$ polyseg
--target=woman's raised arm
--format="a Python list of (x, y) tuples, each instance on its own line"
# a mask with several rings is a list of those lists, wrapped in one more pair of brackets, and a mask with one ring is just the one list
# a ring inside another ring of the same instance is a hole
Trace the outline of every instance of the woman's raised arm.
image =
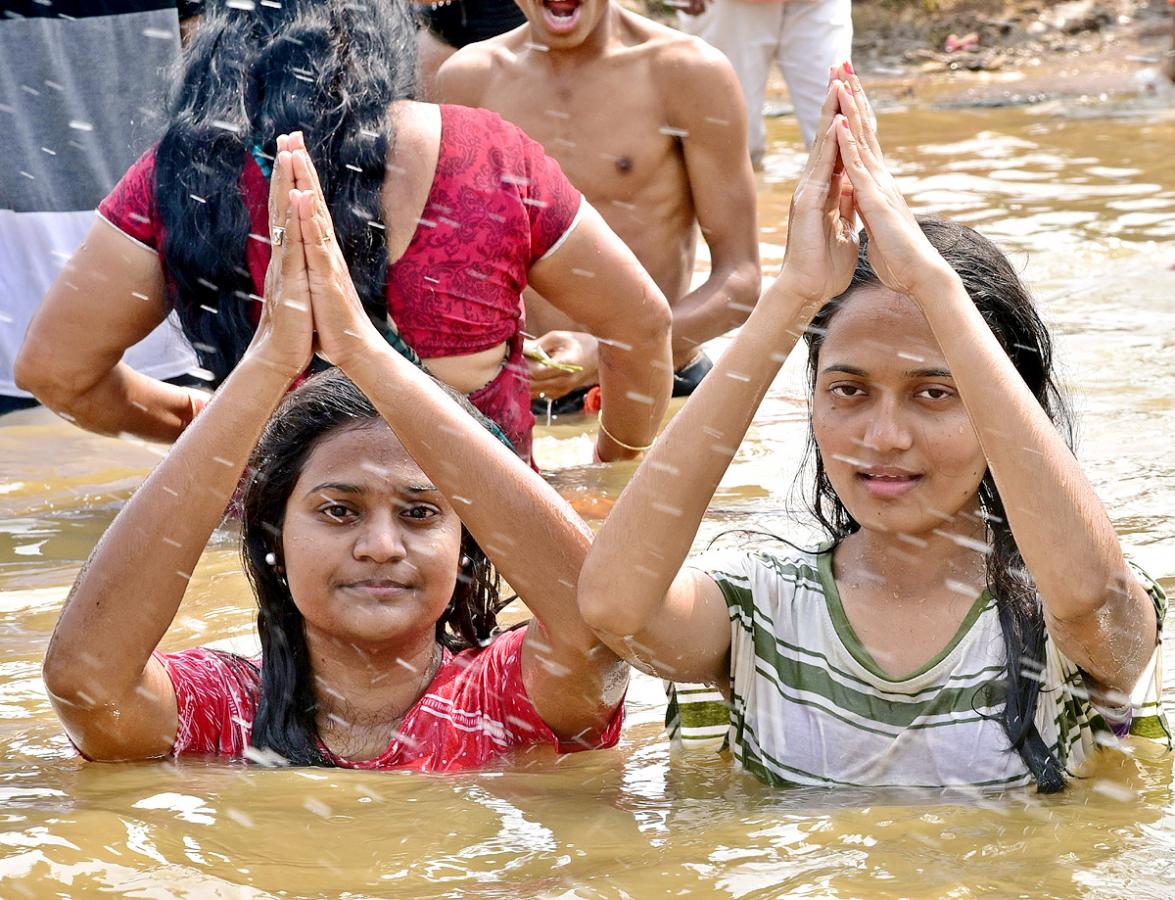
[(962, 281), (924, 237), (885, 165), (872, 126), (859, 109), (860, 85), (850, 78), (851, 91), (842, 91), (841, 107), (847, 115), (846, 126), (837, 130), (840, 152), (868, 233), (870, 263), (888, 289), (910, 296), (926, 318), (942, 350), (1002, 498), (1012, 532), (1043, 601), (1046, 624), (1059, 649), (1104, 688), (1128, 695), (1154, 652), (1157, 625), (1153, 604), (1141, 583), (1128, 571), (1115, 530), (1081, 467), (1022, 379), (963, 287)]
[(584, 618), (613, 650), (641, 669), (678, 680), (726, 684), (730, 631), (725, 603), (716, 584), (700, 572), (682, 568), (705, 511), (775, 375), (821, 303), (847, 287), (857, 255), (851, 195), (841, 190), (834, 120), (837, 81), (825, 101), (822, 130), (792, 200), (785, 261), (780, 277), (770, 286), (730, 346), (645, 459), (605, 521), (587, 558), (579, 584), (579, 605)]
[[(78, 576), (52, 637), (43, 667), (48, 694), (69, 736), (84, 754), (96, 760), (136, 759), (165, 755), (174, 743), (177, 724), (175, 693), (162, 666), (151, 654), (170, 625), (184, 595), (190, 575), (231, 498), (262, 428), (294, 378), (302, 372), (311, 358), (312, 325), (301, 244), (296, 240), (296, 220), (289, 229), (294, 239), (272, 257), (261, 326), (248, 353), (202, 413), (116, 517)], [(288, 205), (289, 153), (279, 153), (271, 196), (271, 221), (284, 222)]]

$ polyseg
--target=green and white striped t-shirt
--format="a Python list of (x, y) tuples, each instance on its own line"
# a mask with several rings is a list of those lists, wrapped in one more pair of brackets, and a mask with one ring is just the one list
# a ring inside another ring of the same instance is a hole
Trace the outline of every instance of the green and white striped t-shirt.
[[(728, 707), (717, 692), (694, 685), (679, 685), (671, 698), (669, 722), (688, 748), (728, 746), (745, 769), (770, 784), (938, 787), (949, 786), (1003, 787), (1032, 781), (1020, 755), (1012, 750), (998, 717), (1004, 705), (1005, 647), (997, 610), (986, 592), (976, 600), (954, 638), (935, 658), (907, 677), (895, 680), (882, 672), (861, 644), (846, 617), (831, 570), (831, 551), (789, 551), (786, 556), (739, 552), (706, 555), (690, 565), (705, 570), (721, 588), (731, 616), (731, 703)], [(1171, 743), (1170, 732), (1159, 704), (1161, 681), (1159, 649), (1133, 694), (1131, 708), (1107, 709), (1090, 702), (1077, 667), (1048, 640), (1036, 721), (1038, 729), (1068, 771), (1075, 774), (1099, 743), (1113, 740), (1114, 729)], [(1162, 623), (1167, 601), (1158, 585), (1146, 580)]]

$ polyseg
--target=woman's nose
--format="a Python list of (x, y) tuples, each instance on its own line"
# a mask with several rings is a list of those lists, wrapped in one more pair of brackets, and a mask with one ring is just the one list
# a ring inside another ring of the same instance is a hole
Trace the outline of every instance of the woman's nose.
[(403, 539), (403, 530), (396, 515), (391, 511), (382, 511), (368, 516), (359, 529), (354, 548), (354, 556), (358, 559), (366, 559), (380, 563), (402, 559), (406, 555)]
[(913, 442), (910, 424), (898, 401), (886, 398), (875, 404), (870, 414), (863, 440), (864, 446), (868, 449), (879, 453), (909, 450)]

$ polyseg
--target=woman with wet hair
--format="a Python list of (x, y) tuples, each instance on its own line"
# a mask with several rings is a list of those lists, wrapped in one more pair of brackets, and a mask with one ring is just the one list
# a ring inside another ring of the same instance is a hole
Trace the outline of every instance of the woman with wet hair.
[[(366, 314), (347, 269), (308, 153), (284, 135), (278, 142), (271, 204), (277, 233), (257, 335), (215, 396), (113, 522), (77, 578), (49, 646), (43, 670), (50, 698), (75, 746), (92, 760), (128, 760), (197, 753), (303, 765), (448, 771), (482, 766), (515, 749), (543, 743), (564, 750), (612, 746), (618, 737), (627, 667), (588, 630), (575, 608), (575, 585), (591, 534), (566, 503), (503, 442), (501, 431), (390, 347)], [(170, 654), (156, 649), (180, 607), (188, 580), (244, 470), (247, 476), (242, 519), (242, 554), (259, 603), (260, 660), (200, 647)], [(500, 572), (536, 616), (521, 628), (498, 632)], [(337, 365), (287, 394), (316, 350)]]
[[(998, 788), (1035, 782), (1041, 792), (1059, 791), (1101, 744), (1130, 732), (1171, 742), (1159, 705), (1158, 638), (1166, 601), (1160, 589), (1126, 564), (1114, 529), (1068, 445), (1066, 409), (1054, 378), (1050, 337), (1011, 265), (994, 245), (966, 226), (913, 217), (886, 166), (858, 79), (841, 67), (828, 91), (820, 136), (793, 199), (783, 270), (715, 369), (661, 437), (604, 523), (581, 573), (579, 609), (605, 643), (638, 667), (674, 680), (708, 685), (713, 696), (682, 690), (676, 717), (685, 736), (718, 738), (745, 769), (771, 784)], [(816, 462), (812, 510), (829, 539), (817, 549), (722, 552), (684, 564), (703, 514), (780, 366), (802, 334), (808, 337), (811, 454)]]
[(530, 460), (532, 416), (523, 346), (522, 290), (530, 284), (603, 339), (603, 402), (596, 452), (604, 460), (634, 457), (653, 436), (670, 393), (669, 307), (653, 281), (538, 144), (491, 112), (412, 101), (416, 68), (415, 32), (405, 0), (288, 0), (280, 4), (207, 4), (183, 58), (164, 135), (125, 175), (99, 207), (100, 218), (51, 290), (31, 325), (16, 364), (17, 383), (86, 429), (173, 441), (205, 403), (206, 394), (137, 375), (121, 362), (123, 351), (175, 309), (213, 387), (221, 383), (241, 359), (255, 331), (270, 247), (267, 223), (267, 184), (278, 133), (305, 133), (356, 289), (369, 316), (394, 346), (462, 393), (503, 428), (521, 458)]

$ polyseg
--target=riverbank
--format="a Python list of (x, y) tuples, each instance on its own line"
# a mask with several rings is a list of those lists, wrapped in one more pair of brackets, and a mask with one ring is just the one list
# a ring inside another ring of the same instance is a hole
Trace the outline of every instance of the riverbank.
[(1063, 99), (1086, 99), (1097, 103), (1118, 95), (1138, 95), (1175, 100), (1175, 90), (1161, 69), (1171, 61), (1172, 40), (1171, 7), (1166, 0), (1074, 0), (1060, 3), (1028, 0), (994, 3), (981, 0), (855, 0), (853, 7), (855, 33), (854, 59), (879, 99), (916, 101), (945, 106), (985, 106), (1018, 105)]
[[(948, 107), (1021, 105), (1071, 98), (1100, 102), (1112, 96), (1136, 95), (1157, 98), (1161, 104), (1175, 107), (1175, 86), (1163, 74), (1164, 65), (1174, 69), (1171, 5), (1165, 0), (853, 0), (854, 62), (879, 102), (915, 102)], [(790, 113), (786, 84), (775, 70), (768, 84), (768, 115)], [(676, 14), (661, 0), (625, 0), (660, 21), (676, 25)]]

